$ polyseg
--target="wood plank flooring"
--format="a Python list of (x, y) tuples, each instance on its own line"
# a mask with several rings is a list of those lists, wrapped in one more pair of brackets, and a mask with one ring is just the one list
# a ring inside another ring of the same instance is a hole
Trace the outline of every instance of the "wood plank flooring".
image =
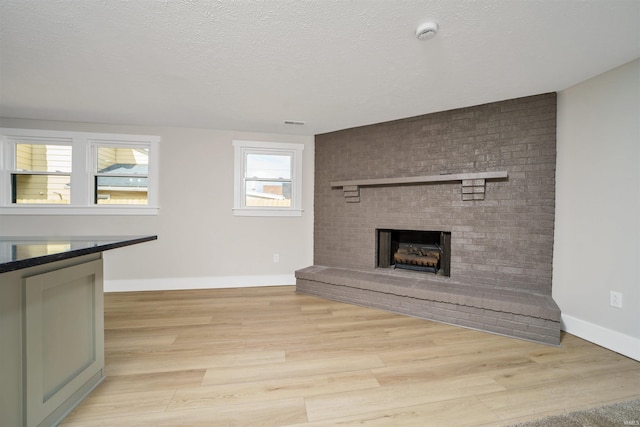
[(122, 293), (105, 294), (106, 380), (59, 424), (64, 427), (123, 426), (286, 426), (290, 427), (345, 426), (501, 426), (541, 417), (640, 397), (640, 363), (565, 333), (561, 349), (298, 294), (293, 286), (232, 289)]

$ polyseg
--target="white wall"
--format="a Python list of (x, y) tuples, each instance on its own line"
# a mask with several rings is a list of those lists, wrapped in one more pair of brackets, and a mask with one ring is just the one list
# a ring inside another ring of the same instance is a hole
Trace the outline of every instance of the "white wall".
[[(558, 93), (557, 169), (556, 220), (553, 273), (553, 297), (562, 310), (564, 329), (568, 332), (636, 359), (640, 361), (640, 63), (639, 59)], [(623, 308), (615, 308), (609, 305), (610, 290), (623, 293)]]
[[(0, 221), (0, 235), (129, 235), (158, 234), (157, 241), (105, 252), (105, 290), (172, 289), (294, 284), (294, 270), (313, 264), (313, 180), (314, 150), (313, 137), (165, 127), (120, 126), (24, 120), (0, 118), (0, 126), (5, 127), (159, 135), (162, 139), (160, 146), (160, 214), (156, 216), (46, 216), (1, 216)], [(303, 206), (305, 210), (302, 217), (273, 218), (233, 216), (233, 143), (234, 139), (303, 143)], [(279, 254), (279, 263), (272, 262), (274, 253)]]

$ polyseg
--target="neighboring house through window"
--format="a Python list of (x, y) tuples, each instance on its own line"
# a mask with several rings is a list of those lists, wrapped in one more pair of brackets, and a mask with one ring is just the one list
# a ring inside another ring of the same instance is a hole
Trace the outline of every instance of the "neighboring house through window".
[(50, 131), (15, 129), (0, 129), (0, 214), (158, 214), (158, 191), (157, 186), (159, 137), (153, 136)]
[(300, 216), (302, 212), (301, 200), (302, 172), (302, 156), (303, 144), (246, 141), (233, 141), (235, 166), (234, 189), (234, 214), (240, 216)]
[(149, 149), (144, 146), (135, 147), (129, 146), (111, 145), (107, 146), (97, 146), (97, 169), (94, 182), (95, 204), (121, 204), (148, 205), (149, 201), (148, 181), (149, 165)]

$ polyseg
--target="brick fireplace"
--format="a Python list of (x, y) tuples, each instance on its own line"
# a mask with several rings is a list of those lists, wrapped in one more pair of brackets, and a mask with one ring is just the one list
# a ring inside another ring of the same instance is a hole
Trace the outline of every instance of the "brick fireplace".
[[(296, 272), (297, 291), (336, 300), (370, 306), (419, 317), (558, 346), (560, 337), (560, 311), (551, 297), (555, 193), (556, 96), (552, 93), (453, 110), (315, 136), (314, 265)], [(396, 269), (380, 262), (380, 234), (392, 230), (406, 230), (445, 233), (449, 250), (446, 275), (438, 269), (439, 273)]]

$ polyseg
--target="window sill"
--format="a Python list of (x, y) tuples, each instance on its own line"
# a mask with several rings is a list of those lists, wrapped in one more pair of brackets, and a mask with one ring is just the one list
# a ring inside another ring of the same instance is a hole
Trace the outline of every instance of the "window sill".
[(241, 216), (264, 217), (297, 217), (302, 216), (303, 209), (291, 209), (283, 210), (254, 208), (234, 208), (233, 211), (234, 216)]
[(58, 206), (49, 207), (45, 206), (10, 206), (0, 207), (0, 215), (102, 215), (109, 216), (113, 215), (128, 216), (155, 216), (159, 214), (159, 208), (146, 206), (111, 206), (107, 207), (99, 206)]

